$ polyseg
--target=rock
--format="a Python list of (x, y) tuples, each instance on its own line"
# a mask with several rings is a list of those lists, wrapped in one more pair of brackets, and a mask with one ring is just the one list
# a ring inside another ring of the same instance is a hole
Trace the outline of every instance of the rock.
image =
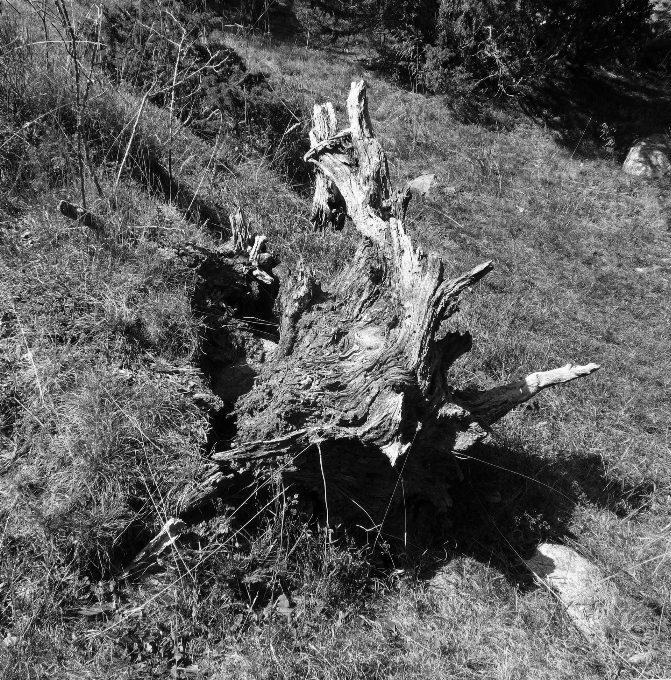
[(655, 651), (648, 651), (634, 654), (627, 659), (628, 662), (633, 665), (646, 665), (650, 663), (656, 659), (658, 655)]
[(408, 183), (407, 187), (411, 192), (414, 195), (424, 196), (428, 194), (432, 186), (437, 180), (437, 176), (434, 174), (426, 174), (418, 177)]
[(292, 604), (285, 594), (281, 594), (277, 599), (275, 603), (275, 608), (278, 613), (284, 616), (289, 620), (296, 607), (295, 604)]
[(567, 546), (547, 543), (538, 546), (533, 558), (525, 561), (528, 567), (540, 581), (552, 589), (565, 607), (568, 614), (579, 629), (588, 637), (603, 638), (608, 625), (609, 615), (614, 609), (617, 596), (617, 589), (612, 581), (605, 579), (599, 569), (589, 561)]
[(648, 178), (659, 178), (671, 172), (671, 140), (669, 136), (660, 134), (651, 136), (638, 141), (631, 148), (623, 165), (624, 172), (631, 175)]
[(0, 648), (9, 649), (17, 645), (20, 639), (16, 636), (8, 635), (4, 639), (0, 641)]

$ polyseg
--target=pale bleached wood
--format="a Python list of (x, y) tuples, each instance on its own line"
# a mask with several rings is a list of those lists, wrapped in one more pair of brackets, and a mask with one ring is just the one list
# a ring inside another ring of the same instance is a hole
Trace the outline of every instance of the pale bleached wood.
[(186, 530), (187, 526), (185, 522), (178, 518), (169, 518), (158, 533), (136, 556), (128, 567), (118, 578), (124, 579), (138, 575), (147, 569), (164, 550), (173, 545), (182, 533)]
[(229, 221), (231, 226), (233, 247), (236, 252), (247, 253), (253, 244), (253, 233), (245, 214), (239, 207), (229, 215)]
[[(246, 255), (249, 263), (251, 276), (266, 286), (275, 286), (277, 280), (272, 273), (272, 266), (268, 266), (268, 258), (264, 258), (267, 248), (267, 236), (255, 234), (247, 217), (242, 209), (238, 207), (229, 216), (232, 234), (231, 239), (233, 250), (236, 254)], [(269, 262), (274, 263), (271, 257)]]
[(486, 423), (492, 423), (500, 419), (515, 407), (529, 400), (546, 388), (565, 383), (587, 376), (600, 369), (599, 364), (591, 363), (585, 366), (576, 366), (569, 364), (556, 369), (540, 372), (534, 372), (523, 379), (512, 383), (487, 390), (468, 393), (462, 393), (459, 397), (466, 408), (479, 420)]
[[(310, 219), (313, 225), (317, 228), (323, 229), (331, 227), (336, 228), (342, 228), (345, 216), (342, 204), (342, 198), (335, 184), (321, 170), (317, 168), (315, 182), (315, 188)], [(336, 134), (336, 128), (337, 124), (335, 112), (332, 104), (329, 102), (323, 105), (315, 104), (313, 112), (313, 126), (309, 134), (311, 148), (318, 148), (321, 142), (328, 140)]]

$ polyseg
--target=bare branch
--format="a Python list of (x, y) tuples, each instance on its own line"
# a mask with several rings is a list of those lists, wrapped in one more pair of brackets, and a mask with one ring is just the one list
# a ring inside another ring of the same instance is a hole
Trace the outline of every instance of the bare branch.
[(544, 389), (587, 376), (600, 369), (598, 364), (591, 363), (584, 366), (576, 366), (569, 364), (559, 368), (542, 372), (534, 372), (522, 380), (488, 390), (475, 392), (465, 392), (455, 395), (466, 409), (479, 420), (485, 423), (490, 424), (497, 421), (515, 407), (527, 401)]

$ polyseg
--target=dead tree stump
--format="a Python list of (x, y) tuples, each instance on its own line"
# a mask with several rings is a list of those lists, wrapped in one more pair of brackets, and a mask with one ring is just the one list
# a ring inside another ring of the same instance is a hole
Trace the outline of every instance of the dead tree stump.
[(403, 222), (411, 190), (392, 191), (386, 157), (370, 126), (364, 81), (353, 83), (347, 104), (350, 127), (314, 143), (306, 156), (338, 190), (346, 204), (347, 212), (364, 239), (350, 265), (335, 282), (323, 287), (306, 271), (283, 283), (279, 347), (257, 377), (253, 389), (237, 401), (237, 437), (228, 450), (218, 451), (200, 485), (184, 499), (183, 509), (193, 508), (224, 488), (242, 472), (252, 473), (258, 481), (272, 480), (311, 494), (320, 503), (328, 524), (354, 524), (395, 535), (398, 526), (411, 530), (414, 522), (440, 529), (451, 508), (450, 487), (462, 479), (457, 457), (487, 438), (490, 425), (543, 389), (588, 375), (600, 367), (595, 364), (560, 368), (533, 374), (518, 382), (488, 390), (453, 388), (448, 381), (448, 370), (460, 356), (471, 349), (472, 339), (468, 333), (445, 332), (443, 323), (457, 311), (460, 294), (493, 269), (488, 261), (453, 279), (447, 278), (441, 258), (414, 248)]

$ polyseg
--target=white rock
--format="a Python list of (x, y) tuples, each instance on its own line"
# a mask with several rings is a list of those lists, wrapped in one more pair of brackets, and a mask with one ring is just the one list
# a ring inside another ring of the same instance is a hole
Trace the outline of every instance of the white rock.
[(426, 174), (420, 176), (409, 182), (407, 186), (413, 195), (417, 195), (424, 196), (428, 194), (431, 188), (437, 180), (437, 175), (433, 174)]
[(617, 595), (617, 589), (611, 581), (606, 579), (597, 567), (569, 547), (561, 545), (547, 543), (539, 545), (534, 556), (525, 563), (538, 579), (552, 589), (566, 608), (567, 612), (579, 629), (589, 637), (597, 637), (602, 638), (605, 634), (609, 614), (613, 611)]
[(656, 178), (661, 177), (671, 172), (671, 138), (661, 134), (651, 136), (637, 141), (631, 148), (623, 165), (624, 172), (631, 175), (648, 178)]
[(645, 652), (641, 652), (633, 655), (626, 660), (633, 665), (646, 665), (656, 659), (658, 655), (655, 651), (649, 651)]

